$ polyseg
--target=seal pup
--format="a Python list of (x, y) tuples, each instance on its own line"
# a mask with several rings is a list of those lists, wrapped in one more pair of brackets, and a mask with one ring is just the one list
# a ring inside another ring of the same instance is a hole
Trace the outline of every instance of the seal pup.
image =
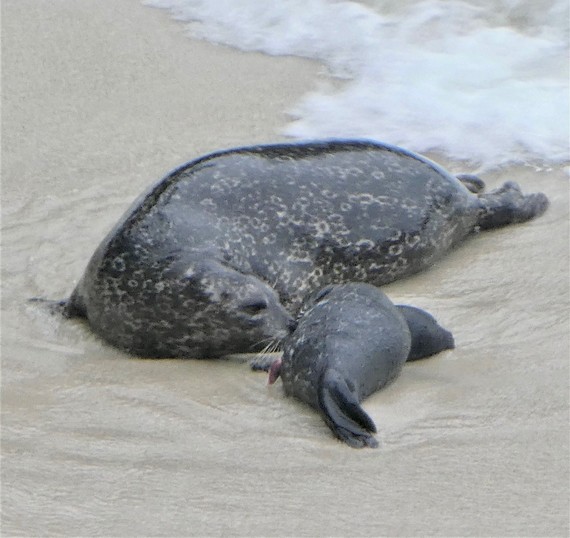
[(388, 384), (398, 376), (406, 360), (416, 360), (454, 347), (454, 341), (450, 332), (440, 326), (430, 314), (414, 307), (393, 304), (387, 296), (376, 287), (363, 283), (327, 286), (308, 301), (306, 313), (301, 317), (294, 332), (284, 340), (284, 355), (271, 365), (268, 383), (273, 384), (280, 375), (286, 395), (293, 396), (317, 409), (335, 436), (354, 448), (377, 447), (378, 443), (374, 436), (377, 427), (360, 405), (360, 401)]
[(171, 172), (134, 203), (96, 250), (66, 306), (67, 315), (87, 318), (92, 330), (112, 344), (138, 356), (204, 358), (260, 350), (264, 341), (278, 341), (287, 335), (304, 297), (328, 284), (356, 281), (382, 285), (425, 269), (475, 231), (529, 220), (543, 213), (549, 203), (543, 194), (523, 195), (517, 185), (511, 182), (485, 194), (481, 180), (472, 176), (455, 177), (430, 160), (400, 148), (376, 142), (357, 140), (329, 140), (309, 142), (246, 147), (213, 153), (190, 162)]

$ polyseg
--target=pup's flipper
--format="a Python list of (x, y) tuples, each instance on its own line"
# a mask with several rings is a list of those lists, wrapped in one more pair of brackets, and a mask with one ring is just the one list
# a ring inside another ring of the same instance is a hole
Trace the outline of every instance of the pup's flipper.
[(350, 388), (346, 380), (335, 370), (327, 369), (321, 378), (318, 394), (318, 401), (319, 409), (327, 425), (338, 438), (354, 448), (370, 447), (375, 449), (379, 443), (372, 434), (376, 432), (376, 427), (373, 421), (361, 407), (354, 390)]

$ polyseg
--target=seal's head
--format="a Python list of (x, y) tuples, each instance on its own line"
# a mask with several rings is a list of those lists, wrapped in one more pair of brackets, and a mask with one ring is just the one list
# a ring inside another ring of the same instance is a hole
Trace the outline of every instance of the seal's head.
[(195, 357), (216, 357), (248, 350), (252, 352), (259, 351), (271, 344), (279, 342), (292, 331), (295, 325), (293, 318), (280, 303), (277, 293), (269, 286), (255, 276), (244, 274), (217, 261), (207, 260), (191, 266), (184, 274), (184, 283), (182, 295), (186, 297), (182, 311), (192, 310), (194, 315), (190, 316), (192, 326), (186, 333), (193, 343)]
[(407, 360), (411, 361), (433, 355), (447, 349), (453, 349), (455, 345), (452, 333), (440, 326), (433, 316), (427, 312), (415, 307), (406, 305), (397, 305), (397, 307), (407, 323), (411, 334), (412, 339), (410, 352)]

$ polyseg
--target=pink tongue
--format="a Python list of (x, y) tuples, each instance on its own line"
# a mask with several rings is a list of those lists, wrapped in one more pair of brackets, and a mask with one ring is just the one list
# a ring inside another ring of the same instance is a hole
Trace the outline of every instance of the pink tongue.
[(269, 371), (268, 384), (274, 384), (280, 375), (280, 371), (282, 362), (282, 358), (279, 358), (274, 361), (271, 365)]

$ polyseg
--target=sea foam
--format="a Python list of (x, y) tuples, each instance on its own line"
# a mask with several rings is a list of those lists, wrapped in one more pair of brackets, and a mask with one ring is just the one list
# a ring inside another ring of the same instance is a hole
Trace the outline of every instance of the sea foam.
[(261, 0), (150, 0), (145, 4), (169, 9), (175, 18), (187, 22), (191, 36), (247, 50), (257, 50), (273, 55), (294, 55), (316, 59), (327, 65), (332, 75), (346, 79), (340, 90), (315, 92), (306, 96), (291, 112), (293, 120), (286, 128), (286, 134), (295, 138), (363, 137), (381, 140), (421, 152), (440, 152), (451, 158), (470, 161), (489, 167), (516, 162), (540, 161), (563, 162), (569, 159), (570, 115), (568, 81), (568, 7), (565, 0), (429, 0), (385, 1), (284, 0), (272, 3)]

